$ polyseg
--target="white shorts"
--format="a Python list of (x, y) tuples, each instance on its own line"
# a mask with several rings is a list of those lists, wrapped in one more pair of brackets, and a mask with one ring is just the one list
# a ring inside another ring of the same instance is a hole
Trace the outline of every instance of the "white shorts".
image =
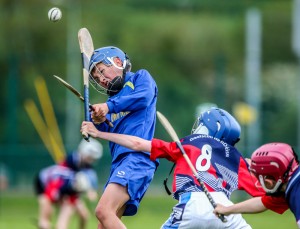
[[(185, 193), (180, 196), (179, 203), (174, 206), (171, 214), (168, 220), (162, 225), (161, 229), (226, 229), (251, 229), (251, 227), (243, 218), (241, 214), (234, 214), (227, 216), (225, 216), (228, 222), (224, 223), (213, 213), (213, 208), (207, 197), (204, 192), (192, 192), (188, 193)], [(215, 202), (223, 205), (228, 206), (233, 204), (227, 197), (223, 192), (210, 192), (211, 195)]]

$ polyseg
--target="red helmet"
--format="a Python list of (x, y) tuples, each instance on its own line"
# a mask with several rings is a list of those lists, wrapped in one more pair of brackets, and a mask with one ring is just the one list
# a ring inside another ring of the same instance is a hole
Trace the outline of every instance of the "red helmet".
[[(298, 167), (299, 165), (297, 157), (293, 149), (290, 145), (283, 143), (270, 143), (263, 145), (254, 151), (251, 158), (251, 170), (256, 176), (267, 193), (272, 193), (276, 192), (280, 185), (287, 182), (292, 174)], [(269, 176), (274, 178), (277, 183), (276, 184), (273, 189), (269, 189), (265, 187), (264, 180), (264, 176)]]

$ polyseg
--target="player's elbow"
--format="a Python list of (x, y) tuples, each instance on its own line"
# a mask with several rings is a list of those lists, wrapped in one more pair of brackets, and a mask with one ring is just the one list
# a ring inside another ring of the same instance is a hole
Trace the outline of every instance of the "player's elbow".
[(135, 139), (137, 140), (133, 141), (133, 150), (138, 151), (144, 151), (149, 152), (150, 150), (150, 148), (147, 143), (149, 142), (143, 140), (137, 139)]
[(141, 149), (141, 145), (139, 141), (137, 140), (135, 140), (131, 142), (131, 146), (128, 148), (130, 148), (135, 151), (140, 151)]

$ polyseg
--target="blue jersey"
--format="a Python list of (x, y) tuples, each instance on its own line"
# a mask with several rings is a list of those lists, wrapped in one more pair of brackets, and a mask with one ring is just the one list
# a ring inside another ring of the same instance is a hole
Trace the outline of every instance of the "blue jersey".
[[(137, 136), (144, 139), (151, 140), (154, 134), (156, 121), (156, 106), (158, 89), (156, 84), (152, 77), (147, 70), (142, 69), (136, 72), (137, 73), (128, 72), (125, 77), (125, 84), (121, 91), (117, 94), (108, 98), (107, 103), (109, 110), (109, 112), (106, 118), (113, 123), (114, 127), (109, 127), (106, 123), (102, 123), (96, 126), (99, 130), (109, 132)], [(109, 144), (113, 162), (121, 155), (125, 153), (134, 152), (134, 151), (114, 143), (110, 142)], [(150, 152), (142, 152), (148, 154)]]
[(300, 228), (300, 204), (299, 200), (300, 194), (300, 166), (293, 174), (290, 180), (289, 180), (285, 194), (290, 210), (291, 210), (295, 217), (299, 228)]

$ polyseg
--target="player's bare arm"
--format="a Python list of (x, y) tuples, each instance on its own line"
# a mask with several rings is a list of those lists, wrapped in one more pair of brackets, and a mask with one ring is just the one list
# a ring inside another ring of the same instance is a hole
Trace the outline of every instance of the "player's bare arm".
[(135, 136), (120, 134), (111, 133), (107, 132), (102, 132), (98, 130), (97, 129), (92, 122), (83, 121), (82, 124), (81, 128), (81, 132), (83, 132), (87, 133), (92, 136), (92, 137), (110, 141), (136, 151), (141, 151), (150, 152), (151, 150), (151, 141), (140, 138)]
[(217, 214), (222, 214), (226, 215), (233, 214), (237, 214), (242, 213), (240, 214), (247, 213), (259, 213), (264, 211), (268, 209), (262, 204), (261, 197), (256, 197), (247, 200), (227, 207), (220, 204), (217, 204), (217, 206), (214, 210), (214, 213)]

